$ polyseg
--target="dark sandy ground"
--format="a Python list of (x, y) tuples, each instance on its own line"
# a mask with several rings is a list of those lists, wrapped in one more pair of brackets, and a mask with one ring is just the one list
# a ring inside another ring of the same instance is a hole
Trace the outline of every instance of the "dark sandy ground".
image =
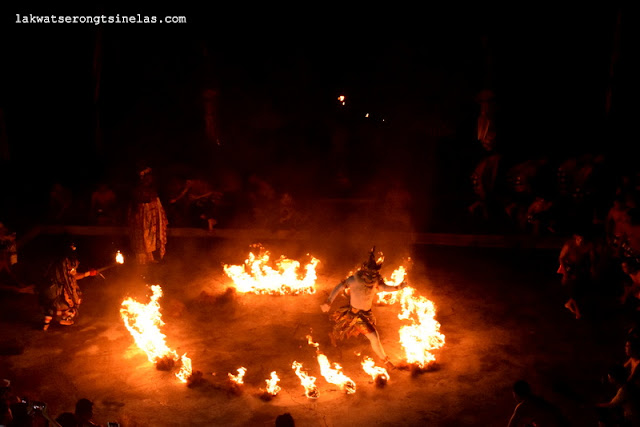
[[(422, 294), (435, 302), (447, 345), (436, 353), (438, 363), (432, 371), (418, 373), (394, 369), (387, 387), (376, 387), (360, 366), (361, 354), (374, 356), (365, 338), (352, 339), (335, 348), (328, 343), (329, 319), (318, 307), (332, 287), (367, 256), (368, 244), (354, 241), (337, 246), (328, 238), (314, 242), (261, 242), (274, 254), (303, 260), (308, 251), (320, 259), (316, 295), (288, 296), (225, 294), (231, 280), (224, 275), (222, 263), (239, 264), (247, 257), (250, 241), (182, 239), (171, 240), (165, 262), (145, 271), (131, 263), (105, 272), (106, 279), (89, 278), (80, 282), (85, 294), (81, 315), (76, 325), (67, 328), (54, 324), (48, 332), (39, 331), (40, 318), (35, 295), (1, 294), (0, 341), (0, 377), (11, 379), (15, 392), (47, 403), (52, 415), (72, 410), (77, 399), (85, 397), (94, 401), (96, 422), (119, 421), (122, 426), (272, 426), (278, 413), (291, 412), (298, 426), (505, 426), (515, 405), (510, 389), (515, 379), (526, 378), (535, 390), (562, 408), (576, 426), (596, 425), (592, 404), (608, 396), (600, 379), (610, 363), (624, 361), (624, 325), (619, 316), (611, 316), (605, 299), (598, 301), (598, 311), (577, 322), (563, 306), (563, 297), (555, 270), (556, 252), (430, 247), (404, 247), (396, 242), (376, 242), (387, 256), (383, 273), (390, 274), (404, 256), (410, 255), (414, 261), (408, 280)], [(202, 371), (205, 383), (190, 389), (176, 379), (173, 372), (157, 371), (135, 344), (119, 316), (120, 304), (128, 295), (147, 303), (152, 283), (160, 283), (166, 295), (160, 300), (168, 346), (192, 358), (194, 370)], [(311, 333), (331, 362), (338, 362), (357, 384), (357, 392), (350, 396), (324, 380), (305, 336)], [(99, 267), (110, 262), (109, 256), (117, 247), (126, 250), (126, 242), (99, 237), (77, 239), (83, 267)], [(397, 331), (404, 322), (397, 318), (398, 305), (374, 307), (385, 348), (394, 361), (403, 359)], [(34, 278), (52, 239), (41, 237), (29, 244), (21, 255), (21, 264)], [(320, 393), (318, 400), (308, 400), (290, 365), (296, 359), (316, 378)], [(271, 402), (259, 399), (265, 380), (274, 369), (280, 375), (282, 391)], [(231, 393), (226, 376), (242, 366), (247, 368), (242, 395)]]

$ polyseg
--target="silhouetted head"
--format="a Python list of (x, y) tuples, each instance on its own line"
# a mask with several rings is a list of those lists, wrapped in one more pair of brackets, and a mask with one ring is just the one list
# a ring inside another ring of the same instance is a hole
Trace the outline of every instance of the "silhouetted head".
[(285, 413), (278, 416), (277, 417), (275, 421), (275, 426), (278, 427), (295, 427), (295, 423), (293, 418), (290, 413)]
[(93, 416), (93, 402), (86, 398), (82, 398), (77, 401), (75, 408), (75, 414), (79, 419), (84, 420), (90, 420)]
[(639, 342), (640, 340), (636, 337), (632, 337), (628, 338), (625, 344), (625, 352), (628, 357), (633, 358), (635, 359), (640, 358), (640, 347)]

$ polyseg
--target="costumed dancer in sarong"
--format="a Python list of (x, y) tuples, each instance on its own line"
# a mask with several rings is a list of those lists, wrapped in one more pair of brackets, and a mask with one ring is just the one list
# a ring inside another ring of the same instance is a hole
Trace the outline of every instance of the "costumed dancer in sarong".
[(77, 316), (79, 307), (82, 301), (82, 293), (78, 285), (77, 281), (84, 278), (97, 275), (97, 270), (92, 269), (84, 273), (79, 273), (77, 270), (79, 263), (76, 252), (76, 247), (74, 243), (69, 243), (64, 250), (65, 251), (59, 259), (51, 264), (46, 273), (46, 280), (44, 289), (40, 293), (40, 302), (44, 309), (45, 313), (43, 330), (47, 330), (52, 320), (56, 317), (61, 325), (70, 325), (74, 324), (74, 320)]
[(132, 202), (128, 214), (128, 219), (132, 248), (136, 256), (137, 262), (142, 265), (159, 262), (164, 258), (167, 239), (167, 229), (168, 221), (153, 181), (152, 170), (149, 166), (139, 172), (140, 180), (134, 192)]
[(390, 286), (385, 283), (379, 272), (383, 261), (375, 261), (375, 246), (369, 254), (369, 258), (356, 273), (339, 283), (333, 290), (326, 301), (321, 307), (323, 312), (328, 312), (332, 303), (340, 291), (349, 288), (349, 305), (342, 307), (331, 314), (331, 319), (334, 323), (331, 339), (335, 346), (335, 341), (362, 334), (368, 338), (373, 350), (388, 367), (393, 368), (393, 365), (383, 349), (380, 338), (375, 326), (376, 322), (371, 310), (376, 294), (381, 291), (391, 292), (400, 290), (407, 286), (406, 280), (398, 286)]

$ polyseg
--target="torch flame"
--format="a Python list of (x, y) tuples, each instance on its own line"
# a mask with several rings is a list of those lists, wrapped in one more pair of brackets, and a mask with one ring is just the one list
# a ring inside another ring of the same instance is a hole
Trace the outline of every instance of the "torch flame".
[(180, 358), (176, 352), (168, 347), (165, 341), (166, 336), (159, 330), (164, 324), (161, 318), (160, 307), (158, 301), (162, 294), (162, 288), (158, 285), (152, 285), (151, 289), (153, 293), (148, 304), (142, 304), (129, 297), (122, 302), (120, 313), (126, 327), (133, 337), (138, 347), (145, 352), (150, 362), (155, 364), (160, 359), (168, 357), (176, 361)]
[(374, 360), (369, 357), (365, 357), (362, 363), (362, 366), (365, 372), (371, 376), (375, 382), (379, 377), (384, 381), (389, 381), (390, 377), (386, 369), (381, 367), (376, 366)]
[(237, 290), (244, 293), (249, 292), (260, 294), (315, 294), (315, 282), (317, 277), (315, 269), (320, 261), (312, 256), (309, 263), (304, 267), (306, 274), (302, 278), (300, 272), (300, 262), (282, 256), (275, 263), (276, 269), (269, 267), (270, 253), (259, 246), (260, 251), (257, 255), (251, 252), (243, 265), (224, 265), (224, 271), (233, 281)]
[(175, 374), (178, 379), (183, 383), (187, 383), (188, 379), (192, 374), (192, 366), (191, 359), (187, 357), (185, 353), (181, 358), (182, 366), (179, 372)]
[(115, 258), (116, 262), (116, 263), (121, 264), (125, 263), (124, 262), (124, 258), (121, 252), (118, 250)]
[(237, 368), (238, 375), (234, 375), (228, 372), (228, 376), (231, 381), (239, 385), (243, 384), (243, 378), (247, 370), (246, 368), (242, 367), (238, 369)]
[(301, 381), (301, 383), (305, 390), (306, 397), (313, 399), (317, 399), (319, 396), (319, 391), (316, 385), (315, 386), (316, 377), (310, 376), (302, 371), (302, 364), (296, 361), (292, 362), (292, 368)]
[(342, 373), (342, 368), (338, 363), (334, 363), (332, 368), (328, 358), (323, 354), (319, 352), (319, 344), (312, 341), (312, 337), (308, 334), (307, 338), (310, 345), (316, 348), (317, 352), (317, 359), (321, 369), (321, 373), (327, 382), (340, 386), (348, 394), (352, 394), (356, 392), (356, 383), (350, 378)]
[(276, 373), (276, 371), (272, 371), (270, 375), (270, 379), (265, 380), (267, 386), (266, 391), (269, 394), (273, 396), (277, 395), (281, 390), (281, 388), (278, 384), (279, 380), (280, 380)]

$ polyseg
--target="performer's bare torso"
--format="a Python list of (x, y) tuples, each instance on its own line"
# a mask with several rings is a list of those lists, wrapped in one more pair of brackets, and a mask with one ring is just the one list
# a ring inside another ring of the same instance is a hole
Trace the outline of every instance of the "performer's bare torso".
[(328, 301), (333, 301), (338, 292), (343, 289), (348, 287), (349, 291), (350, 305), (354, 308), (365, 311), (371, 310), (376, 294), (381, 291), (397, 291), (399, 288), (386, 285), (379, 274), (372, 283), (366, 283), (358, 272), (343, 281), (335, 288)]
[(367, 286), (361, 279), (356, 276), (351, 276), (347, 281), (346, 285), (349, 289), (350, 301), (351, 306), (357, 309), (367, 311), (371, 309), (373, 304), (373, 301), (378, 291), (377, 283), (375, 283), (371, 286)]

